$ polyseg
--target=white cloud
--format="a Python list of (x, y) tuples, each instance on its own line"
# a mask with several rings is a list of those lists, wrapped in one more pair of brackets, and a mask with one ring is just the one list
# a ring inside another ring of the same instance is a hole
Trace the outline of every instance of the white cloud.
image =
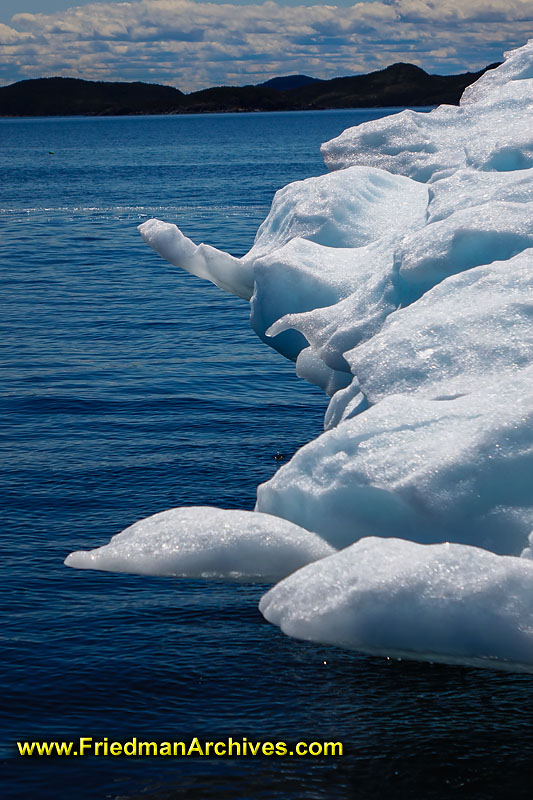
[(349, 8), (326, 5), (282, 6), (272, 2), (238, 5), (180, 0), (136, 0), (122, 3), (92, 3), (52, 14), (15, 14), (9, 26), (0, 24), (0, 79), (4, 84), (23, 78), (57, 74), (91, 79), (142, 80), (172, 84), (188, 92), (209, 85), (255, 83), (277, 74), (305, 72), (324, 78), (381, 68), (396, 61), (410, 61), (438, 73), (478, 68), (501, 57), (502, 51), (523, 43), (533, 31), (533, 5), (531, 0), (399, 0), (359, 2)]
[(30, 37), (30, 34), (22, 33), (4, 24), (0, 23), (0, 46), (7, 46), (22, 43)]
[(531, 21), (533, 17), (533, 10), (531, 0), (477, 0), (416, 0), (392, 0), (391, 4), (396, 8), (402, 20), (409, 21), (426, 22), (430, 20), (436, 22), (490, 22)]

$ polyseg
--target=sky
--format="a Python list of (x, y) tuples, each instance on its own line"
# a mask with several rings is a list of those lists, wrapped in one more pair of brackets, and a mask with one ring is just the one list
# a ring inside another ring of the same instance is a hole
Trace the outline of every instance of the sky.
[(431, 73), (446, 74), (475, 70), (502, 59), (503, 52), (525, 43), (533, 34), (533, 0), (366, 0), (354, 3), (338, 0), (335, 5), (308, 0), (205, 2), (198, 0), (148, 0), (73, 2), (69, 0), (3, 0), (0, 15), (0, 86), (23, 79), (57, 75), (95, 80), (143, 81), (172, 85), (188, 92), (211, 86), (255, 84), (275, 76), (302, 73), (322, 78), (370, 72), (400, 61), (417, 64)]

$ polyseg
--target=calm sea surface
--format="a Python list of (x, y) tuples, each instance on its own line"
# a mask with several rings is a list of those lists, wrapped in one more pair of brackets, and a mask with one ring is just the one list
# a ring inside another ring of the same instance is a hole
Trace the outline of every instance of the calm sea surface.
[[(320, 433), (326, 397), (294, 376), (294, 367), (261, 343), (248, 326), (248, 304), (169, 266), (142, 242), (135, 225), (152, 216), (178, 222), (187, 235), (240, 255), (247, 251), (277, 189), (288, 182), (324, 172), (318, 144), (356, 123), (389, 113), (385, 110), (162, 117), (0, 120), (0, 252), (3, 302), (0, 320), (2, 356), (2, 613), (1, 701), (3, 706), (2, 771), (5, 798), (211, 799), (226, 800), (370, 798), (529, 797), (533, 760), (533, 678), (445, 666), (388, 661), (292, 640), (263, 620), (256, 607), (264, 587), (161, 579), (71, 570), (61, 563), (70, 550), (97, 546), (137, 519), (170, 507), (193, 504), (252, 509), (257, 484), (273, 475), (277, 448), (289, 454)], [(16, 756), (16, 740), (75, 738), (81, 736), (150, 740), (241, 737), (289, 741), (344, 741), (345, 756), (335, 758), (178, 759), (152, 758), (24, 759)]]

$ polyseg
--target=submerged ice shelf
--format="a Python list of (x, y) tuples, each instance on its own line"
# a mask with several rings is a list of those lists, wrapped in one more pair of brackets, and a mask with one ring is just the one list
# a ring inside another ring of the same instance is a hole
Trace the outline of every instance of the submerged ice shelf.
[[(163, 574), (274, 579), (289, 575), (263, 598), (261, 611), (290, 635), (347, 646), (363, 651), (533, 671), (531, 532), (533, 525), (533, 40), (467, 89), (459, 107), (442, 106), (429, 113), (407, 111), (351, 128), (321, 148), (331, 173), (292, 184), (279, 191), (249, 253), (239, 259), (204, 244), (196, 245), (173, 224), (152, 219), (139, 227), (144, 240), (167, 260), (250, 302), (252, 327), (261, 339), (295, 362), (297, 374), (322, 388), (330, 397), (324, 434), (305, 446), (258, 491), (256, 512), (198, 511), (206, 524), (189, 524), (196, 512), (176, 509), (138, 523), (95, 552), (69, 555), (68, 565)], [(409, 628), (413, 613), (426, 620), (415, 633)]]

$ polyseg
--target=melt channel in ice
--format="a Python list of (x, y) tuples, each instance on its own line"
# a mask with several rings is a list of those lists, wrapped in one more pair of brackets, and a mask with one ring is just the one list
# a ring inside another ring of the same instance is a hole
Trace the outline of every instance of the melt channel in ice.
[[(487, 72), (465, 91), (459, 107), (442, 106), (428, 113), (409, 110), (352, 128), (321, 147), (329, 174), (294, 183), (279, 191), (249, 253), (240, 259), (204, 244), (196, 245), (173, 224), (152, 219), (139, 226), (144, 240), (171, 262), (250, 302), (252, 328), (263, 340), (296, 363), (297, 374), (322, 388), (330, 398), (322, 435), (304, 447), (266, 483), (258, 488), (256, 511), (292, 522), (342, 551), (295, 572), (267, 594), (260, 609), (289, 634), (367, 651), (482, 665), (516, 665), (533, 670), (533, 653), (529, 645), (533, 512), (533, 41), (507, 55), (503, 66)], [(213, 526), (210, 535), (214, 542), (224, 527)], [(425, 623), (411, 631), (413, 614)]]

